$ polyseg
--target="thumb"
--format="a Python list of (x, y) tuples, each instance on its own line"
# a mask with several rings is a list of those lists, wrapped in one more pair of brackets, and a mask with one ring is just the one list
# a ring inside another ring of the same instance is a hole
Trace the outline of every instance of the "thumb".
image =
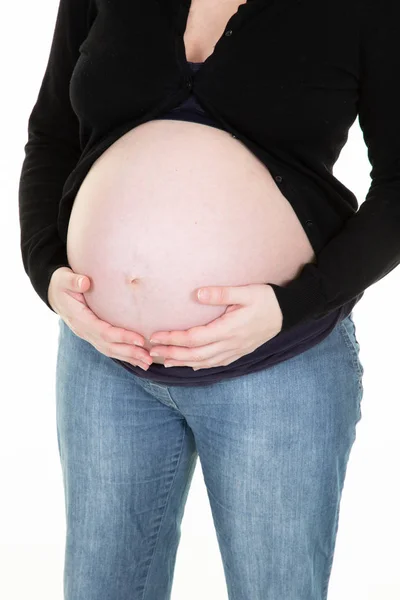
[(87, 276), (74, 273), (71, 273), (71, 279), (69, 283), (69, 287), (71, 291), (82, 292), (80, 293), (85, 292), (89, 289), (90, 285), (90, 280)]
[(216, 305), (228, 305), (239, 304), (243, 305), (249, 303), (251, 296), (250, 286), (242, 285), (244, 286), (210, 286), (199, 288), (197, 292), (207, 292), (204, 294), (197, 295), (199, 301), (207, 304)]

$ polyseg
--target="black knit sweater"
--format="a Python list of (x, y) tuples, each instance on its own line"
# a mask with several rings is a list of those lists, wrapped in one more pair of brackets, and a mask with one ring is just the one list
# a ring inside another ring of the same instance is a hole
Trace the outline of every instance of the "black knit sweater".
[[(69, 266), (66, 253), (66, 233), (74, 198), (91, 165), (116, 139), (134, 127), (179, 104), (191, 91), (209, 112), (263, 161), (300, 219), (317, 256), (317, 263), (306, 264), (297, 278), (284, 287), (272, 284), (284, 316), (283, 331), (305, 319), (321, 317), (354, 299), (396, 267), (400, 261), (400, 1), (394, 0), (247, 0), (230, 19), (213, 52), (194, 76), (189, 72), (182, 39), (190, 0), (60, 0), (51, 49), (37, 100), (30, 115), (19, 192), (22, 255), (24, 267), (36, 292), (49, 307), (47, 294), (50, 277), (58, 266)], [(356, 197), (331, 172), (358, 115), (372, 168), (370, 189), (359, 208)]]

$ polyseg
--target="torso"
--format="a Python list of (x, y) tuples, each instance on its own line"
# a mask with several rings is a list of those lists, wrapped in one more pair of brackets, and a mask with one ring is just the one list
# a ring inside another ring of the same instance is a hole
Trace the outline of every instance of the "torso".
[[(290, 204), (282, 194), (268, 170), (244, 145), (225, 131), (197, 123), (161, 119), (147, 122), (131, 130), (108, 148), (94, 163), (76, 195), (70, 219), (67, 240), (67, 253), (72, 270), (91, 277), (92, 288), (85, 296), (88, 306), (103, 320), (138, 332), (148, 339), (145, 348), (150, 349), (149, 337), (157, 330), (185, 329), (207, 323), (224, 313), (226, 307), (200, 305), (194, 297), (195, 288), (208, 285), (241, 285), (272, 282), (282, 285), (296, 277), (304, 264), (315, 260), (314, 251), (302, 226)], [(229, 1), (214, 4), (209, 0), (193, 0), (184, 37), (187, 61), (202, 62), (210, 56), (229, 19), (241, 3)]]

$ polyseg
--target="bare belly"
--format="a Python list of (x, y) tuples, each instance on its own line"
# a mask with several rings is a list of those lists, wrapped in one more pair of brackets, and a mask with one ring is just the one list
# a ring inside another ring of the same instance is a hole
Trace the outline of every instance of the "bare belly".
[(302, 265), (315, 259), (314, 251), (297, 216), (262, 162), (239, 141), (223, 130), (196, 123), (155, 119), (138, 126), (117, 140), (95, 161), (77, 193), (70, 218), (67, 239), (68, 257), (72, 270), (90, 277), (92, 285), (85, 298), (88, 305), (102, 320), (138, 332), (146, 338), (146, 349), (150, 349), (150, 336), (158, 330), (186, 329), (207, 323), (223, 314), (227, 307), (203, 305), (196, 301), (195, 290), (202, 285), (241, 285), (270, 282), (284, 284), (297, 276)]

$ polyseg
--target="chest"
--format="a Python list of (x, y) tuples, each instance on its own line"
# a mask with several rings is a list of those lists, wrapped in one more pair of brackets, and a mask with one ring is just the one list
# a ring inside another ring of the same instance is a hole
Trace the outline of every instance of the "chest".
[(345, 138), (348, 127), (356, 118), (359, 80), (358, 22), (355, 0), (338, 0), (322, 3), (316, 0), (201, 0), (96, 0), (97, 14), (79, 48), (79, 56), (70, 80), (71, 104), (82, 125), (82, 145), (86, 143), (91, 126), (102, 122), (109, 130), (149, 114), (158, 116), (157, 107), (167, 109), (180, 104), (191, 72), (185, 61), (204, 62), (193, 80), (193, 91), (238, 131), (249, 132), (256, 143), (263, 147), (300, 141), (318, 145), (318, 153), (330, 139), (337, 148)]
[(186, 22), (186, 27), (183, 38), (187, 60), (191, 62), (204, 62), (212, 53), (225, 28), (227, 23), (236, 12), (241, 4), (245, 4), (247, 0), (226, 0), (222, 2), (215, 2), (215, 0), (192, 0)]

